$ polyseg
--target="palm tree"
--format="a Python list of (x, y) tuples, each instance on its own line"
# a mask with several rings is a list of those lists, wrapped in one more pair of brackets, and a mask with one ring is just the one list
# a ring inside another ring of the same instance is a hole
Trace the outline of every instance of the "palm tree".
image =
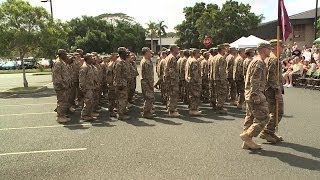
[(158, 24), (158, 32), (157, 32), (159, 37), (160, 45), (160, 49), (162, 49), (162, 38), (161, 40), (162, 36), (162, 35), (166, 35), (167, 34), (166, 31), (167, 27), (168, 28), (164, 23), (164, 21), (160, 21)]
[(151, 40), (151, 49), (154, 53), (154, 49), (153, 40), (157, 33), (158, 28), (156, 23), (154, 22), (149, 21), (151, 22), (147, 23), (147, 30), (150, 36)]

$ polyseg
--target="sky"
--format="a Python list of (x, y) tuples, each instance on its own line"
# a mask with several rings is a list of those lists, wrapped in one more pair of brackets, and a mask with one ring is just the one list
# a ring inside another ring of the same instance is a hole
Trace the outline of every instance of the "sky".
[[(67, 21), (73, 18), (83, 16), (81, 15), (96, 16), (105, 13), (117, 13), (121, 12), (126, 14), (135, 18), (135, 20), (145, 27), (149, 21), (156, 21), (164, 20), (166, 25), (168, 26), (168, 31), (173, 31), (175, 26), (184, 20), (183, 8), (187, 6), (192, 6), (197, 2), (214, 3), (220, 6), (226, 1), (224, 0), (52, 0), (53, 4), (53, 13), (54, 17), (62, 20)], [(238, 0), (238, 2), (249, 3), (252, 7), (252, 11), (257, 14), (263, 14), (265, 18), (263, 22), (273, 21), (277, 18), (277, 0)], [(315, 8), (316, 0), (285, 0), (285, 4), (289, 15), (291, 15)], [(41, 0), (27, 0), (31, 5), (42, 6), (50, 12), (50, 7), (49, 3), (42, 3)], [(0, 3), (4, 2), (6, 0), (0, 0)]]

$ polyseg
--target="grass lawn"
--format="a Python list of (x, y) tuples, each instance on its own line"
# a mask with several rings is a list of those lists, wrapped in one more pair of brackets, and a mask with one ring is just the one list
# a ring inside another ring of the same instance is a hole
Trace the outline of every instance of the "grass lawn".
[(42, 87), (43, 86), (31, 86), (26, 88), (24, 87), (18, 87), (10, 89), (7, 91), (13, 92), (26, 91), (30, 91), (35, 90)]
[[(0, 70), (0, 74), (13, 74), (22, 73), (22, 70)], [(37, 69), (26, 69), (26, 73), (39, 73), (47, 72), (51, 72), (51, 69), (44, 69), (44, 71), (42, 72), (39, 71), (41, 70)]]

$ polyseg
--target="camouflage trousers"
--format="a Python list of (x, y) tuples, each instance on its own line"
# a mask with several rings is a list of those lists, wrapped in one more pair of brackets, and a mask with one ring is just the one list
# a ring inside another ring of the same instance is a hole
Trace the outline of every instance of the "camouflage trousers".
[(93, 110), (97, 110), (100, 103), (101, 96), (102, 92), (102, 89), (99, 87), (93, 90), (94, 103), (93, 101)]
[(75, 106), (76, 104), (77, 96), (79, 93), (79, 82), (74, 82), (71, 84), (70, 91), (69, 100), (70, 106)]
[(228, 92), (227, 91), (227, 80), (216, 80), (215, 82), (215, 86), (217, 98), (217, 108), (221, 108), (223, 107), (227, 97)]
[(84, 104), (81, 114), (82, 117), (89, 116), (91, 116), (92, 113), (94, 108), (94, 93), (92, 89), (87, 89), (89, 90), (83, 90), (82, 92), (84, 96)]
[(212, 107), (215, 108), (216, 106), (217, 100), (216, 93), (215, 82), (216, 81), (210, 80), (210, 102)]
[(167, 104), (168, 98), (167, 86), (165, 82), (162, 80), (161, 81), (160, 90), (162, 102), (165, 104)]
[(260, 104), (255, 104), (252, 102), (246, 102), (246, 115), (244, 125), (244, 130), (249, 136), (253, 137), (257, 137), (264, 128), (265, 126), (269, 121), (269, 113), (267, 101), (265, 99), (261, 101)]
[(197, 84), (189, 83), (188, 87), (189, 91), (189, 110), (198, 110), (200, 104), (201, 92), (201, 84)]
[(235, 101), (236, 95), (236, 84), (234, 80), (232, 79), (234, 78), (228, 78), (228, 90), (227, 88), (230, 98), (231, 101)]
[(189, 99), (188, 95), (188, 91), (187, 87), (186, 82), (185, 80), (180, 80), (179, 86), (179, 90), (180, 98), (184, 103), (188, 103), (188, 99)]
[(131, 78), (133, 79), (129, 79), (128, 82), (128, 102), (132, 103), (133, 102), (133, 98), (135, 93), (136, 87), (136, 78)]
[(210, 93), (209, 82), (208, 78), (202, 78), (202, 92), (201, 94), (202, 100), (207, 101), (209, 99)]
[(179, 97), (179, 87), (178, 83), (176, 84), (172, 84), (167, 86), (168, 100), (168, 105), (167, 103), (169, 111), (170, 112), (175, 112), (177, 110), (177, 106)]
[(128, 87), (115, 87), (116, 99), (118, 115), (120, 116), (124, 116), (126, 111), (126, 109), (128, 102)]
[(117, 106), (116, 101), (117, 100), (116, 96), (116, 92), (115, 87), (111, 85), (111, 86), (108, 87), (108, 92), (109, 108), (109, 112), (112, 112), (113, 113), (114, 108), (118, 107)]
[(142, 93), (144, 100), (143, 113), (146, 114), (150, 114), (153, 107), (153, 103), (155, 102), (154, 89), (153, 85), (148, 84), (147, 82), (142, 80), (141, 83)]
[(56, 90), (57, 100), (57, 116), (59, 117), (63, 117), (67, 115), (68, 109), (70, 105), (69, 101), (68, 100), (69, 91), (67, 90)]
[(245, 99), (244, 90), (245, 86), (245, 82), (242, 80), (237, 80), (236, 82), (235, 80), (236, 86), (236, 90), (238, 98), (238, 104), (242, 105), (244, 103)]
[[(270, 112), (270, 120), (266, 126), (264, 130), (267, 133), (275, 133), (276, 126), (277, 126), (276, 114), (277, 108), (276, 110), (276, 105), (275, 92), (273, 89), (269, 88), (269, 89), (265, 91), (266, 98), (268, 103), (268, 107)], [(284, 113), (284, 103), (283, 98), (281, 95), (281, 99), (278, 100), (278, 123), (280, 122)]]

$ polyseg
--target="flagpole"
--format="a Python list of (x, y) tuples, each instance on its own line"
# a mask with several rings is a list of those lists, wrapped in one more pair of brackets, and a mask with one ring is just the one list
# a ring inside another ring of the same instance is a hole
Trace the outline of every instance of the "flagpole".
[[(279, 79), (280, 73), (279, 71), (280, 67), (280, 27), (281, 29), (280, 24), (280, 19), (278, 19), (282, 16), (279, 16), (281, 12), (280, 11), (280, 0), (278, 0), (278, 15), (277, 32), (277, 76), (278, 84), (281, 85), (280, 82), (280, 77)], [(276, 132), (278, 132), (279, 116), (279, 101), (280, 100), (276, 99), (276, 110), (275, 114), (276, 122)]]

